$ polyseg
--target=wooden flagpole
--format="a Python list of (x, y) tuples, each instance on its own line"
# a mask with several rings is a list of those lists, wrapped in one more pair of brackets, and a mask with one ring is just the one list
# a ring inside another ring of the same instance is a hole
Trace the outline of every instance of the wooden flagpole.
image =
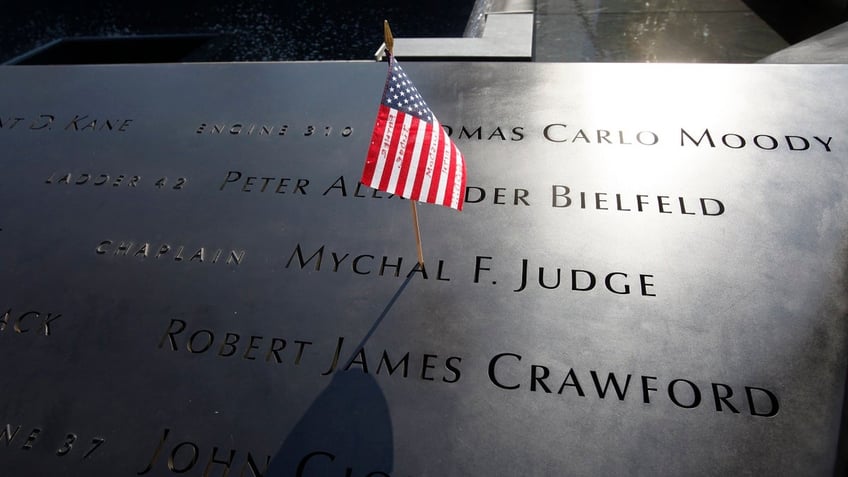
[(384, 40), (386, 48), (390, 55), (393, 54), (393, 37), (388, 21), (384, 19)]
[[(424, 265), (423, 250), (422, 246), (416, 201), (411, 199), (410, 200), (413, 223), (417, 247), (418, 263), (422, 268)], [(384, 20), (384, 38), (386, 49), (391, 57), (393, 54), (393, 37), (387, 20)]]
[(417, 246), (418, 262), (421, 267), (425, 266), (424, 265), (423, 253), (419, 227), (418, 214), (415, 200), (410, 199), (412, 213), (413, 223), (415, 231), (416, 240)]

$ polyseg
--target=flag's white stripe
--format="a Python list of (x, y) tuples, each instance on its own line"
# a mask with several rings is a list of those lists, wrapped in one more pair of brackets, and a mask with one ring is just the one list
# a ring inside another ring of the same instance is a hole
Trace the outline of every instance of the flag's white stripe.
[(439, 182), (437, 190), (436, 201), (437, 204), (445, 205), (444, 203), (448, 177), (449, 167), (451, 155), (453, 149), (452, 144), (444, 132), (447, 141), (443, 152), (443, 156), (440, 165), (440, 173)]
[(403, 118), (403, 124), (401, 125), (400, 136), (398, 139), (398, 145), (394, 160), (391, 165), (391, 169), (385, 173), (389, 175), (389, 184), (386, 188), (386, 191), (397, 195), (397, 179), (400, 174), (400, 170), (403, 165), (403, 157), (406, 152), (406, 144), (409, 140), (409, 127), (412, 122), (412, 116), (406, 114)]
[(380, 183), (386, 163), (386, 161), (389, 150), (394, 127), (396, 120), (397, 111), (389, 107), (389, 113), (383, 133), (381, 145), (370, 184), (367, 184), (371, 187), (377, 189)]
[(457, 209), (459, 205), (459, 201), (463, 176), (462, 165), (464, 160), (460, 152), (456, 149), (455, 154), (455, 173), (452, 198), (450, 207)]
[(425, 168), (424, 175), (418, 200), (426, 201), (429, 196), (432, 185), (432, 180), (437, 158), (438, 150), (438, 144), (441, 140), (443, 147), (447, 147), (445, 140), (446, 137), (443, 129), (436, 120), (433, 126), (434, 130), (432, 138), (433, 137), (436, 142), (436, 146), (435, 150), (431, 149), (429, 156), (428, 154), (427, 164)]

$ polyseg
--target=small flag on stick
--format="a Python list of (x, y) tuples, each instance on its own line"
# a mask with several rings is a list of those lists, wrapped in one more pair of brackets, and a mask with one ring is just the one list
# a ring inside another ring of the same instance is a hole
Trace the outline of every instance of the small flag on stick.
[(416, 88), (393, 56), (389, 41), (386, 42), (389, 55), (388, 73), (361, 180), (365, 185), (412, 200), (442, 205), (462, 211), (466, 186), (466, 169), (463, 156), (442, 127)]
[(466, 169), (463, 156), (444, 130), (418, 91), (393, 56), (393, 38), (388, 23), (384, 21), (385, 44), (389, 59), (387, 77), (361, 180), (364, 185), (410, 199), (419, 263), (423, 268), (424, 264), (416, 201), (438, 204), (462, 211), (466, 187)]

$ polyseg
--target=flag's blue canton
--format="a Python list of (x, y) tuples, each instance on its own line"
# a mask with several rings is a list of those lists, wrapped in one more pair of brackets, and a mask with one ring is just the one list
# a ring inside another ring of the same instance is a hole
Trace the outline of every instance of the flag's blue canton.
[(414, 116), (424, 121), (433, 122), (433, 117), (432, 112), (415, 87), (397, 62), (391, 57), (392, 67), (384, 93), (383, 102), (386, 106)]

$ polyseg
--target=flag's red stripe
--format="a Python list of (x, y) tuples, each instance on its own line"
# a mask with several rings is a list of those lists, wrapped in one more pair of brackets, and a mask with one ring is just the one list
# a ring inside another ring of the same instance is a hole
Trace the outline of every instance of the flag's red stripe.
[(361, 180), (364, 184), (370, 184), (373, 178), (375, 172), (377, 160), (383, 139), (383, 135), (388, 117), (389, 112), (388, 108), (381, 104), (379, 108), (377, 117), (372, 135), (367, 157)]
[(454, 147), (451, 164), (451, 176), (448, 182), (447, 186), (450, 198), (446, 201), (446, 205), (453, 208), (458, 208), (460, 196), (462, 192), (463, 175), (462, 168), (463, 163), (461, 153)]
[(445, 148), (444, 154), (440, 160), (440, 170), (438, 188), (434, 203), (443, 205), (447, 188), (447, 182), (450, 169), (450, 163), (452, 151), (452, 148)]
[(371, 158), (373, 171), (372, 176), (372, 181), (367, 185), (374, 187), (379, 184), (379, 180), (382, 175), (386, 165), (391, 145), (391, 138), (396, 126), (397, 111), (386, 107), (387, 116), (385, 122), (381, 128), (382, 132), (382, 136), (376, 156)]
[(459, 204), (455, 210), (462, 210), (462, 207), (465, 202), (465, 195), (466, 185), (465, 187), (467, 177), (465, 174), (465, 158), (463, 157), (461, 152), (457, 148), (456, 152), (462, 159), (461, 167), (462, 171), (462, 179), (459, 186)]

